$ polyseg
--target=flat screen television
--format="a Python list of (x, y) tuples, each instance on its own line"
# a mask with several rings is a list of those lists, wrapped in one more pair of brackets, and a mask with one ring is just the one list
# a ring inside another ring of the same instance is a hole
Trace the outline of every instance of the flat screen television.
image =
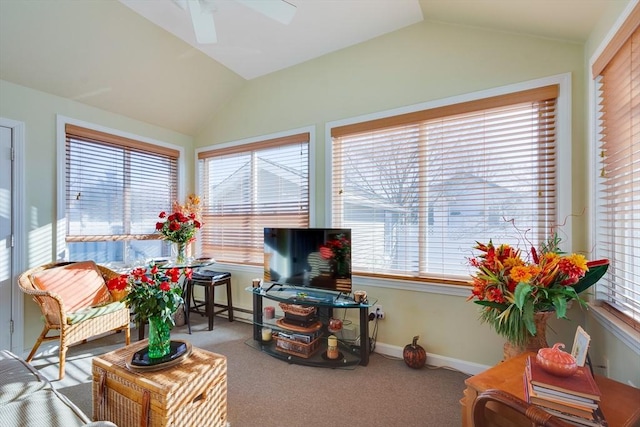
[(264, 228), (264, 281), (268, 283), (306, 287), (335, 291), (343, 293), (351, 293), (351, 229), (331, 228)]

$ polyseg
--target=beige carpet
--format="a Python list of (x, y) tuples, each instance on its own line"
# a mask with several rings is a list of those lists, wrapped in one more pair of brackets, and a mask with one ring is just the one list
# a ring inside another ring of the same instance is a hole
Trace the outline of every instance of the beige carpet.
[[(372, 354), (369, 365), (365, 367), (359, 366), (351, 370), (305, 367), (280, 361), (248, 346), (245, 341), (251, 337), (251, 325), (239, 321), (229, 322), (224, 318), (216, 318), (214, 330), (208, 332), (205, 318), (193, 314), (193, 334), (188, 336), (186, 326), (174, 328), (172, 337), (190, 341), (192, 345), (228, 356), (228, 417), (231, 427), (272, 427), (353, 426), (357, 427), (400, 426), (459, 426), (461, 422), (461, 409), (459, 401), (463, 394), (465, 374), (445, 369), (410, 369), (400, 360), (385, 357), (376, 353)], [(52, 380), (55, 386), (91, 417), (91, 357), (122, 347), (124, 340), (122, 334), (115, 334), (69, 349), (65, 379), (58, 381), (57, 347), (51, 343), (43, 347), (32, 363), (48, 378)], [(132, 331), (132, 339), (137, 339), (137, 331)]]

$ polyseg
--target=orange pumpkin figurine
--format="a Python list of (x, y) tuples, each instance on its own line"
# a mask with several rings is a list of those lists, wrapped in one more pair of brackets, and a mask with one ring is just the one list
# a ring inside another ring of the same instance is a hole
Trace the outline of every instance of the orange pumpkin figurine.
[(563, 343), (557, 343), (551, 348), (543, 348), (538, 351), (536, 358), (537, 363), (547, 372), (553, 375), (564, 377), (572, 376), (578, 369), (575, 358), (570, 354), (560, 350), (565, 347)]

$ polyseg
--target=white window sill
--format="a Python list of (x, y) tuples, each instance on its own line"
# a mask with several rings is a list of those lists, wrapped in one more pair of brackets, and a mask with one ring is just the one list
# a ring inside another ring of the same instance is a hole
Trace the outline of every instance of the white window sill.
[(596, 305), (589, 304), (589, 310), (595, 320), (601, 324), (603, 328), (611, 333), (620, 340), (637, 354), (640, 355), (640, 332), (636, 331), (630, 326), (618, 319), (605, 309)]

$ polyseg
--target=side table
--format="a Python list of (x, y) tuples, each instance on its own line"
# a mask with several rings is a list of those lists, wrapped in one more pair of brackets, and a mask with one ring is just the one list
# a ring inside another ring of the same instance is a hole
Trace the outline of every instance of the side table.
[[(466, 427), (473, 427), (472, 407), (475, 400), (479, 394), (489, 389), (497, 389), (505, 391), (525, 401), (523, 377), (526, 359), (530, 355), (535, 355), (535, 353), (526, 353), (507, 360), (479, 374), (466, 379), (465, 383), (467, 387), (464, 391), (464, 396), (460, 401), (462, 408), (462, 425)], [(623, 427), (640, 426), (640, 390), (602, 376), (595, 375), (595, 379), (602, 394), (600, 406), (605, 418), (610, 426)], [(514, 427), (519, 426), (514, 419), (509, 419), (509, 414), (495, 407), (496, 412), (494, 421), (495, 425)]]
[(131, 359), (134, 353), (148, 345), (148, 339), (94, 358), (92, 362), (93, 384), (93, 420), (98, 421), (110, 421), (121, 427), (208, 426), (225, 427), (227, 420), (227, 361), (225, 356), (213, 353), (193, 347), (191, 355), (178, 365), (157, 371), (130, 371), (126, 365)]

